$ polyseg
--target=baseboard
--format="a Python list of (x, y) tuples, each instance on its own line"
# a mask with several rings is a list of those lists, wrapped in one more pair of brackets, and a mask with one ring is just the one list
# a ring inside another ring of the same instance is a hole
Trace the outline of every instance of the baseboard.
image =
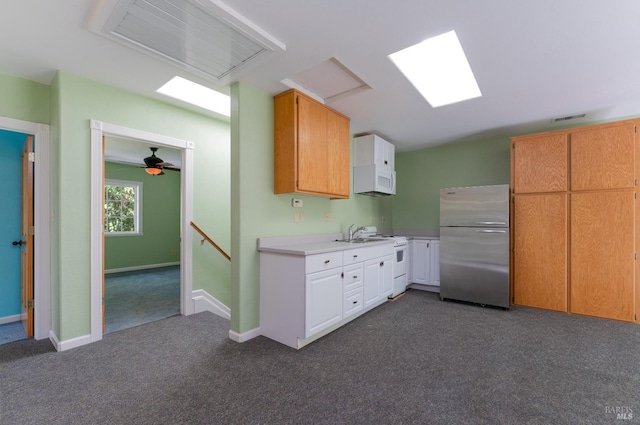
[(194, 304), (194, 312), (197, 313), (207, 311), (211, 312), (228, 320), (230, 320), (230, 309), (225, 305), (204, 290), (194, 290), (192, 293), (192, 297)]
[(92, 342), (91, 335), (87, 335), (70, 339), (64, 341), (60, 341), (52, 330), (49, 337), (57, 352), (65, 351), (81, 346), (86, 345)]
[(246, 332), (240, 334), (234, 331), (230, 330), (229, 333), (229, 338), (234, 341), (237, 342), (242, 343), (261, 335), (261, 332), (259, 327)]
[(0, 325), (5, 324), (21, 321), (22, 319), (22, 315), (20, 314), (16, 315), (1, 317), (0, 320)]
[(171, 262), (169, 263), (154, 264), (148, 265), (135, 266), (120, 268), (105, 270), (105, 274), (125, 272), (152, 269), (165, 267), (176, 266), (180, 265), (180, 262)]

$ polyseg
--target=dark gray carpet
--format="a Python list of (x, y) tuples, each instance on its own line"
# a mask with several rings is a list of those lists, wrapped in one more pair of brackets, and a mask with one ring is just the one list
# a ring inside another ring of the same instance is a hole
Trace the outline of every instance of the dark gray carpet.
[(22, 322), (18, 321), (19, 322), (15, 322), (3, 324), (0, 325), (0, 345), (5, 344), (11, 342), (22, 340), (27, 338)]
[(180, 266), (109, 274), (105, 275), (105, 333), (110, 333), (180, 314)]
[[(174, 317), (107, 335), (102, 341), (61, 353), (47, 353), (0, 364), (0, 423), (15, 424), (488, 424), (601, 424), (640, 423), (640, 329), (637, 325), (523, 308), (505, 311), (440, 301), (435, 294), (412, 290), (399, 300), (383, 305), (298, 352), (262, 337), (240, 344), (228, 339), (229, 322), (210, 313)], [(615, 408), (632, 410), (632, 420), (616, 420)]]

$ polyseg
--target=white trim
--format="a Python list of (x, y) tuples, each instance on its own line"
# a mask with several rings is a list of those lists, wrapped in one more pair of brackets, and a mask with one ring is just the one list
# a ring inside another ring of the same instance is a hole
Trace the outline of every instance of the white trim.
[(60, 341), (52, 330), (50, 333), (49, 338), (53, 345), (55, 349), (59, 352), (65, 351), (88, 344), (92, 341), (91, 335), (86, 335), (78, 337), (63, 341)]
[(1, 317), (0, 320), (0, 325), (5, 324), (7, 324), (17, 322), (22, 320), (22, 315), (20, 314), (16, 315)]
[(237, 342), (242, 343), (261, 335), (261, 332), (259, 327), (243, 333), (241, 334), (231, 330), (229, 332), (229, 338), (234, 341)]
[(192, 296), (194, 307), (194, 313), (198, 313), (208, 311), (213, 313), (228, 320), (231, 320), (230, 312), (230, 308), (228, 307), (204, 290), (195, 290), (192, 292)]
[(170, 263), (153, 264), (127, 267), (105, 270), (105, 274), (125, 272), (152, 269), (167, 267), (174, 266), (179, 266), (181, 262), (168, 262)]
[(51, 222), (56, 217), (51, 209), (50, 198), (50, 150), (49, 125), (30, 122), (4, 117), (0, 117), (0, 128), (11, 131), (34, 135), (35, 139), (34, 194), (34, 226), (35, 230), (34, 239), (34, 339), (39, 340), (48, 338), (51, 327)]
[(180, 149), (182, 153), (181, 186), (181, 260), (181, 314), (186, 315), (193, 314), (193, 304), (191, 300), (192, 286), (192, 233), (189, 227), (193, 217), (193, 156), (194, 142), (179, 139), (106, 123), (96, 120), (90, 120), (91, 138), (91, 329), (90, 342), (102, 340), (102, 287), (104, 255), (102, 241), (103, 228), (102, 219), (102, 202), (103, 196), (102, 179), (104, 163), (102, 144), (102, 137), (104, 133), (116, 136), (124, 137), (132, 141)]

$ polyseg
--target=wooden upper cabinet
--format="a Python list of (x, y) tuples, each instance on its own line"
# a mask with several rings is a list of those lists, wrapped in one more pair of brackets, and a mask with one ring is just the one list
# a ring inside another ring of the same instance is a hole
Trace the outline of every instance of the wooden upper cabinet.
[(629, 321), (634, 320), (635, 225), (635, 192), (631, 190), (588, 192), (571, 194), (571, 279), (570, 312), (592, 316)]
[(566, 312), (568, 308), (567, 299), (568, 275), (568, 241), (567, 193), (549, 193), (547, 194), (536, 194), (516, 195), (514, 201), (514, 216), (513, 221), (514, 237), (513, 241), (514, 253), (513, 300), (515, 304)]
[(512, 143), (512, 165), (513, 187), (515, 193), (526, 193), (559, 192), (567, 190), (568, 174), (568, 135), (564, 133), (552, 133), (540, 135), (515, 137), (511, 139)]
[(571, 131), (570, 137), (571, 145), (571, 191), (624, 188), (633, 188), (635, 184), (635, 121), (629, 120), (615, 123), (575, 129)]
[(349, 118), (332, 110), (321, 103), (295, 90), (290, 90), (274, 97), (274, 193), (301, 193), (339, 198), (348, 198), (350, 194), (350, 122)]

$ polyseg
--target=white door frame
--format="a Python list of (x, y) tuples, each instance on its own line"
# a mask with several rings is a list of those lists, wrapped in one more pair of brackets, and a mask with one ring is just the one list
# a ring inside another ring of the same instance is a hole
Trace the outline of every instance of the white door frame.
[(0, 128), (15, 132), (33, 135), (35, 139), (34, 188), (34, 339), (39, 340), (49, 338), (51, 330), (51, 237), (50, 214), (51, 210), (50, 199), (50, 158), (49, 125), (30, 122), (4, 117), (0, 117)]
[(104, 256), (102, 238), (103, 230), (102, 215), (104, 190), (103, 185), (103, 171), (104, 163), (102, 139), (104, 134), (123, 137), (136, 142), (179, 149), (182, 155), (181, 182), (181, 221), (180, 225), (181, 243), (180, 257), (181, 261), (181, 306), (180, 310), (182, 315), (190, 315), (194, 313), (194, 304), (192, 298), (192, 249), (193, 233), (189, 227), (193, 217), (193, 142), (110, 124), (95, 120), (90, 120), (91, 140), (91, 342), (101, 340), (103, 335), (102, 289)]

